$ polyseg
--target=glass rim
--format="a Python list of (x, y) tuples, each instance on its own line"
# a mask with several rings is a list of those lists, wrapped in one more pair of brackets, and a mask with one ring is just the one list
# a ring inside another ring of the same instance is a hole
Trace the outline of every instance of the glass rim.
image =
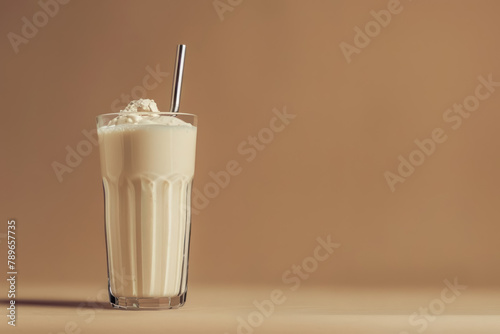
[(186, 116), (191, 116), (195, 118), (199, 117), (195, 114), (188, 113), (174, 112), (163, 112), (141, 111), (139, 112), (124, 112), (106, 113), (97, 115), (96, 118), (100, 117), (113, 116), (118, 116), (145, 115), (160, 115), (171, 116), (175, 115)]

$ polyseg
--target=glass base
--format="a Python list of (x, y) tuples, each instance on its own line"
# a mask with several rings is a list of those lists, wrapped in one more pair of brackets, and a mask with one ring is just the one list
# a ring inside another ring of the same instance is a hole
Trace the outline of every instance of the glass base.
[(112, 303), (113, 308), (132, 310), (152, 310), (171, 309), (175, 309), (183, 306), (186, 300), (187, 292), (179, 296), (171, 297), (146, 298), (128, 297), (116, 297), (111, 294), (109, 294), (111, 305)]

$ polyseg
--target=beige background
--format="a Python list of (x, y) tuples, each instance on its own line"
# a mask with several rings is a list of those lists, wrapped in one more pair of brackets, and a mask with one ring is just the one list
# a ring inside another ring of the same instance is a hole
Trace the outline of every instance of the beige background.
[[(142, 83), (148, 65), (171, 73), (178, 42), (188, 46), (181, 110), (200, 115), (195, 186), (200, 189), (210, 181), (209, 172), (222, 170), (230, 159), (240, 162), (244, 170), (193, 219), (189, 285), (242, 283), (280, 285), (283, 272), (312, 254), (317, 238), (329, 236), (343, 246), (311, 276), (306, 285), (394, 286), (399, 285), (442, 285), (443, 279), (456, 277), (469, 286), (498, 286), (500, 279), (498, 235), (500, 231), (498, 159), (500, 90), (494, 93), (455, 131), (442, 119), (444, 111), (474, 92), (479, 74), (500, 81), (499, 1), (402, 1), (403, 10), (348, 64), (339, 47), (340, 42), (353, 43), (355, 25), (362, 27), (372, 19), (369, 11), (387, 9), (387, 1), (244, 1), (220, 20), (211, 1), (71, 1), (15, 54), (6, 36), (9, 32), (20, 33), (24, 15), (29, 18), (41, 8), (35, 1), (4, 0), (0, 1), (2, 126), (1, 203), (2, 220), (17, 218), (20, 281), (24, 287), (88, 283), (104, 288), (107, 280), (103, 226), (103, 201), (97, 148), (59, 182), (50, 164), (65, 161), (67, 144), (74, 149), (85, 138), (80, 131), (93, 129), (96, 114), (110, 112), (113, 101)], [(383, 177), (386, 170), (396, 172), (399, 154), (407, 157), (416, 147), (413, 140), (427, 138), (436, 126), (444, 129), (449, 139), (392, 193)], [(297, 117), (250, 163), (236, 150), (239, 144), (268, 125), (274, 108), (285, 108)], [(165, 111), (170, 105), (171, 74), (157, 88), (147, 92)]]

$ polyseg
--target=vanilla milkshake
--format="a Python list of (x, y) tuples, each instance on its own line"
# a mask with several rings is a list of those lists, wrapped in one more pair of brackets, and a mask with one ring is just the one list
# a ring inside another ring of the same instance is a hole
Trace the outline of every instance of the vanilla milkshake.
[(115, 307), (136, 308), (165, 308), (182, 306), (186, 295), (191, 211), (191, 186), (194, 174), (196, 135), (196, 116), (177, 113), (160, 113), (152, 100), (132, 101), (120, 114), (106, 114), (98, 117), (98, 130), (101, 165), (105, 198), (105, 218), (110, 298)]

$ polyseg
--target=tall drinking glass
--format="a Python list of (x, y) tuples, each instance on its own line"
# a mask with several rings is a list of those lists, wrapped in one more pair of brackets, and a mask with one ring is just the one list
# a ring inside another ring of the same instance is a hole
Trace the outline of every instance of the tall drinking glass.
[(105, 114), (97, 116), (97, 124), (105, 204), (105, 223), (109, 296), (113, 307), (128, 309), (152, 309), (175, 308), (182, 306), (186, 301), (191, 214), (191, 187), (194, 174), (197, 125), (197, 117), (191, 114), (158, 112), (136, 112), (127, 114), (123, 113)]

